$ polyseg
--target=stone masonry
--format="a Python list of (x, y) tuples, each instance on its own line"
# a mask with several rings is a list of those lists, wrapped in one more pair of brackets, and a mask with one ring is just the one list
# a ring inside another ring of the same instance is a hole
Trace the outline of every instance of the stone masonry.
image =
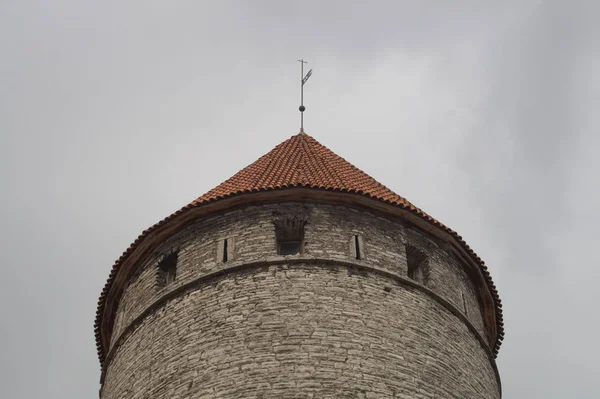
[[(101, 380), (101, 399), (272, 398), (420, 398), (493, 399), (502, 397), (499, 378), (482, 315), (481, 300), (461, 261), (442, 247), (437, 239), (401, 219), (360, 208), (309, 201), (244, 206), (193, 221), (172, 235), (139, 263), (119, 301)], [(275, 220), (283, 218), (305, 219), (303, 254), (278, 256)], [(425, 280), (417, 281), (408, 276), (407, 247), (423, 256), (427, 266)], [(177, 253), (176, 279), (165, 286), (158, 283), (159, 263), (171, 253)], [(355, 236), (360, 237), (361, 259), (356, 259)]]

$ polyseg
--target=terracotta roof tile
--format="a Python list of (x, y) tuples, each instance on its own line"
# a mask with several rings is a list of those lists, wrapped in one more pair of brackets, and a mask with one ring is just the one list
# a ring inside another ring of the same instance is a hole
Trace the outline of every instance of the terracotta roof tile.
[(415, 208), (406, 199), (398, 195), (368, 175), (322, 145), (309, 135), (301, 133), (280, 144), (271, 151), (218, 186), (197, 199), (192, 204), (198, 204), (239, 193), (268, 190), (287, 187), (299, 187), (322, 188), (330, 190), (360, 193), (389, 202)]
[(498, 292), (484, 263), (458, 234), (421, 210), (336, 154), (305, 133), (300, 133), (283, 142), (229, 179), (163, 220), (143, 232), (115, 263), (99, 299), (95, 325), (96, 340), (101, 364), (106, 354), (101, 339), (101, 326), (106, 300), (120, 266), (125, 260), (144, 239), (147, 235), (171, 220), (176, 216), (186, 211), (217, 200), (245, 193), (264, 191), (293, 187), (306, 187), (359, 194), (397, 206), (409, 211), (452, 235), (479, 265), (493, 298), (496, 312), (497, 338), (492, 352), (496, 355), (504, 337), (502, 307)]

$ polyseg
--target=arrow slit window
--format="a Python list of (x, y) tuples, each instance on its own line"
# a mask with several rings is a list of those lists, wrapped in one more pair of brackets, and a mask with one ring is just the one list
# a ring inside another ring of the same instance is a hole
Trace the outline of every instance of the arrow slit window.
[(364, 250), (363, 238), (360, 234), (356, 234), (351, 237), (350, 243), (351, 253), (353, 257), (357, 260), (361, 260), (365, 259)]

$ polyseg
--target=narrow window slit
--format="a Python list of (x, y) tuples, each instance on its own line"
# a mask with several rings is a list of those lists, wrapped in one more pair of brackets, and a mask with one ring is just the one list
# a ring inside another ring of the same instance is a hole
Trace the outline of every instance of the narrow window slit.
[(464, 312), (465, 315), (468, 316), (467, 306), (465, 297), (464, 293), (461, 292), (463, 306)]
[(361, 252), (359, 236), (358, 235), (354, 235), (355, 247), (355, 256), (357, 260), (360, 260), (361, 258)]
[(228, 240), (224, 238), (223, 247), (222, 262), (224, 263), (228, 261)]

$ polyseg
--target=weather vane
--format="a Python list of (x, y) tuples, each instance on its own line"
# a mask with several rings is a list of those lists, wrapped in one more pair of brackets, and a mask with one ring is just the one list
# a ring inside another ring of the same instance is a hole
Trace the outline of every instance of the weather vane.
[(297, 61), (301, 63), (301, 104), (299, 108), (299, 109), (301, 113), (301, 132), (304, 132), (303, 125), (303, 114), (306, 108), (305, 107), (303, 103), (303, 89), (304, 85), (308, 79), (309, 79), (312, 74), (312, 68), (305, 76), (303, 70), (304, 63), (308, 63), (302, 59)]

